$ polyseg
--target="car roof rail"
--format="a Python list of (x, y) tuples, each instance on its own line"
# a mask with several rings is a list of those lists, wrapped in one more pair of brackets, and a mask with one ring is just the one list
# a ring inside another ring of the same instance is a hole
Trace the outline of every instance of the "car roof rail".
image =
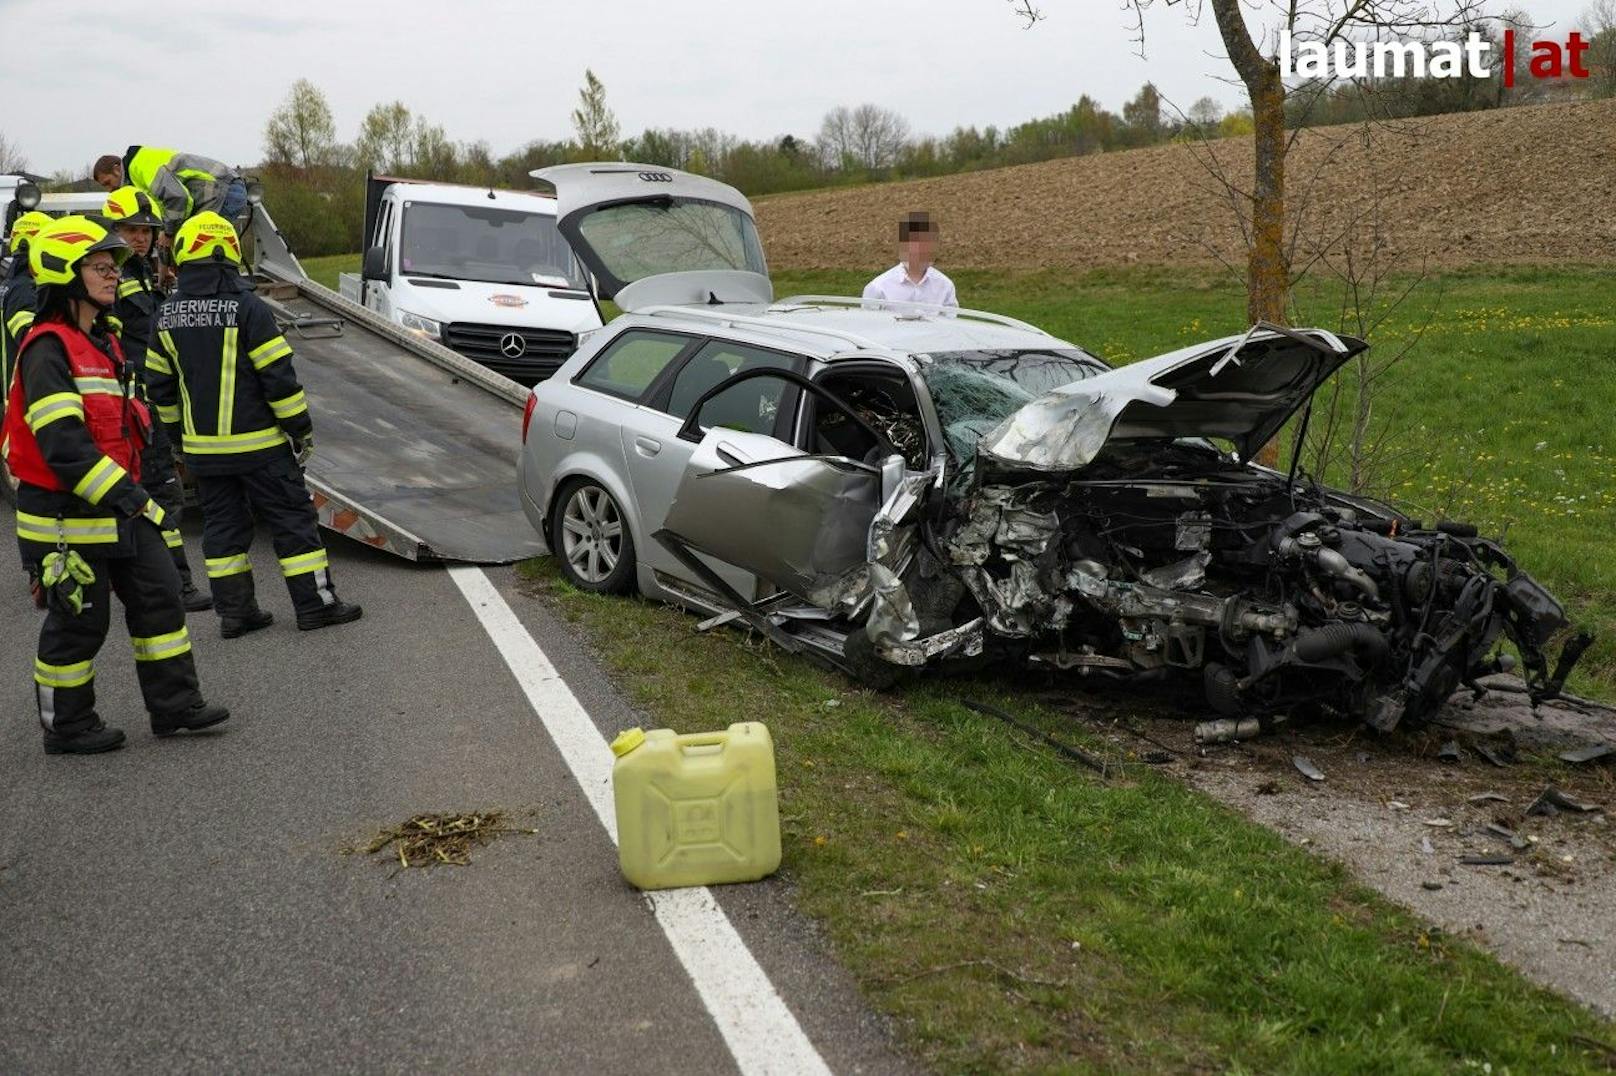
[(1045, 336), (1052, 335), (1045, 330), (1021, 320), (988, 311), (937, 304), (881, 299), (868, 299), (846, 296), (816, 295), (796, 295), (777, 300), (769, 308), (787, 313), (791, 309), (803, 309), (827, 306), (880, 310), (892, 309), (901, 313), (932, 314), (988, 322)]
[(761, 317), (724, 313), (720, 306), (714, 308), (671, 305), (655, 305), (632, 311), (636, 314), (687, 318), (729, 325), (765, 328), (770, 330), (814, 335), (835, 339), (857, 348), (885, 352), (891, 351), (890, 347), (853, 333), (838, 329), (782, 322), (778, 320)]

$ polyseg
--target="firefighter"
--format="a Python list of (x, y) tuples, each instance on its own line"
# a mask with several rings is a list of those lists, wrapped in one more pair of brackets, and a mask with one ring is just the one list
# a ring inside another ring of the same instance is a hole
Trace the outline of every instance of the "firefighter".
[(176, 289), (158, 309), (157, 348), (148, 354), (148, 388), (196, 480), (203, 516), (203, 550), (214, 603), (225, 639), (270, 626), (274, 616), (258, 607), (249, 555), (255, 516), (268, 526), (301, 631), (358, 620), (363, 609), (337, 598), (318, 528), (318, 518), (300, 468), (313, 450), (312, 421), (292, 364), (292, 352), (267, 305), (243, 286), (239, 238), (225, 217), (205, 211), (185, 221), (176, 235), (174, 254), (180, 270)]
[(127, 184), (143, 190), (161, 209), (163, 232), (158, 242), (168, 248), (180, 224), (195, 213), (213, 211), (231, 220), (237, 219), (247, 207), (246, 181), (230, 166), (206, 157), (165, 148), (131, 145), (121, 159), (112, 155), (101, 156), (92, 167), (92, 179), (110, 193)]
[[(130, 185), (110, 194), (103, 211), (114, 223), (116, 232), (132, 252), (124, 261), (113, 314), (119, 324), (119, 338), (134, 376), (137, 393), (146, 402), (145, 367), (155, 313), (162, 297), (153, 282), (151, 255), (161, 223), (148, 196)], [(163, 535), (181, 579), (181, 601), (188, 612), (211, 609), (211, 597), (195, 587), (180, 528), (184, 502), (183, 487), (177, 473), (172, 446), (163, 423), (153, 423), (151, 440), (141, 457), (141, 484), (164, 511), (166, 519)]]
[(9, 390), (14, 358), (20, 339), (34, 318), (35, 289), (27, 255), (28, 241), (52, 219), (46, 214), (37, 210), (22, 214), (13, 223), (8, 246), (13, 259), (6, 279), (0, 286), (0, 356), (0, 384), (6, 386), (0, 392)]
[(176, 573), (161, 536), (163, 511), (138, 484), (139, 458), (151, 417), (131, 388), (132, 374), (115, 337), (107, 329), (106, 314), (115, 301), (120, 264), (129, 249), (97, 219), (69, 215), (44, 226), (29, 243), (29, 258), (38, 294), (36, 319), (21, 343), (4, 426), (4, 451), (13, 475), (19, 480), (17, 520), (20, 549), (47, 592), (47, 610), (35, 661), (36, 699), (46, 753), (96, 753), (121, 747), (125, 734), (104, 724), (95, 709), (93, 661), (109, 630), (112, 593), (121, 600), (135, 653), (137, 676), (156, 736), (213, 726), (229, 718), (229, 710), (205, 703), (200, 693)]

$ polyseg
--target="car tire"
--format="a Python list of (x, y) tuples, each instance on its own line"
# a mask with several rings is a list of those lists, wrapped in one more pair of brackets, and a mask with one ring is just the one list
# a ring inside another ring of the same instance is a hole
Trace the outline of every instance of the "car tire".
[(592, 479), (572, 479), (562, 485), (552, 503), (550, 533), (552, 549), (563, 576), (576, 587), (593, 593), (628, 594), (635, 588), (636, 556), (632, 537), (623, 512), (611, 493)]

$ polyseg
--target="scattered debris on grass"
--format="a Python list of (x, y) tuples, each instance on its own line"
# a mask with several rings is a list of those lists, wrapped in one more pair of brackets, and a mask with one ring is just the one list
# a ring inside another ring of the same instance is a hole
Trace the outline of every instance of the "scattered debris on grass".
[(1601, 759), (1616, 757), (1616, 746), (1609, 743), (1602, 743), (1566, 751), (1559, 754), (1558, 758), (1563, 761), (1574, 764), (1583, 764)]
[(1580, 813), (1590, 813), (1603, 810), (1599, 805), (1582, 802), (1569, 796), (1553, 785), (1546, 787), (1534, 802), (1526, 809), (1525, 814), (1529, 816), (1537, 815), (1552, 816), (1564, 810)]
[(510, 835), (535, 835), (539, 830), (509, 825), (505, 811), (495, 810), (450, 814), (416, 814), (402, 824), (383, 830), (364, 845), (344, 849), (344, 854), (377, 854), (391, 847), (398, 861), (398, 869), (469, 865), (472, 849), (485, 846), (498, 837)]
[(1313, 782), (1321, 782), (1325, 780), (1325, 774), (1318, 769), (1310, 759), (1300, 755), (1295, 755), (1292, 760), (1295, 767), (1304, 777)]
[(1044, 743), (1058, 752), (1105, 777), (1109, 776), (1110, 768), (1105, 761), (1089, 754), (1030, 725), (1003, 710), (996, 707), (971, 700), (962, 700), (962, 705), (976, 713), (997, 719)]

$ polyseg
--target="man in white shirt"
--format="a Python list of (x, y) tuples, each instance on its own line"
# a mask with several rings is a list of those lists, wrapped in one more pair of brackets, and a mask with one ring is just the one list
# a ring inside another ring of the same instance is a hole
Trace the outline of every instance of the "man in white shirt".
[(955, 307), (959, 306), (953, 282), (933, 265), (938, 230), (927, 213), (913, 212), (899, 223), (899, 264), (873, 279), (865, 288), (862, 297), (867, 300), (881, 300), (924, 303)]

